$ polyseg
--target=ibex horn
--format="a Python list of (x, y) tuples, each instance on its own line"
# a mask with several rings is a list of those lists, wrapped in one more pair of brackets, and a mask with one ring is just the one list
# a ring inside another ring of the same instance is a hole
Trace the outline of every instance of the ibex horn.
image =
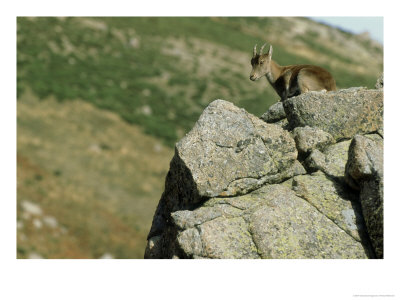
[(253, 57), (255, 57), (257, 53), (256, 54), (257, 49), (256, 51), (257, 45), (258, 44), (256, 44), (253, 49)]
[(262, 52), (267, 43), (265, 43), (260, 49), (260, 53), (258, 54), (262, 55)]

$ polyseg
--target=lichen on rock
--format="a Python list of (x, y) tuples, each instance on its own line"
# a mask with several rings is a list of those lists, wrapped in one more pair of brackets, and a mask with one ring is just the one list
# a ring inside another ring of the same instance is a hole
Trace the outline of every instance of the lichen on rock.
[(361, 235), (365, 233), (365, 229), (360, 206), (359, 206), (357, 194), (347, 188), (343, 185), (329, 178), (327, 175), (320, 171), (319, 171), (310, 175), (303, 175), (294, 177), (293, 182), (293, 188), (297, 195), (307, 201), (356, 240), (361, 242)]

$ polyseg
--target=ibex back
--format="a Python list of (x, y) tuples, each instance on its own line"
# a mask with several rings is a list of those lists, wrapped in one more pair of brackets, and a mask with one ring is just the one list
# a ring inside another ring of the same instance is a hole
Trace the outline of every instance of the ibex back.
[(309, 91), (320, 91), (324, 90), (329, 91), (336, 91), (336, 84), (334, 79), (328, 71), (318, 66), (310, 65), (299, 65), (279, 66), (276, 62), (272, 60), (272, 47), (271, 45), (267, 54), (261, 54), (266, 44), (261, 47), (259, 54), (257, 54), (257, 45), (254, 46), (253, 52), (253, 56), (251, 60), (252, 70), (250, 74), (250, 80), (254, 81), (264, 76), (265, 76), (269, 82), (281, 98), (281, 102), (291, 97), (296, 96)]

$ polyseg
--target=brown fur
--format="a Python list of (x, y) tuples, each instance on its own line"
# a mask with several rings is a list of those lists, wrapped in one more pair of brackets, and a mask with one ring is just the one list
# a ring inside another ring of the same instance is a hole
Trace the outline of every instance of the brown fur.
[(265, 76), (280, 97), (282, 101), (309, 91), (320, 91), (324, 90), (329, 91), (336, 91), (336, 84), (334, 79), (328, 71), (318, 66), (312, 65), (299, 65), (279, 66), (276, 62), (272, 60), (272, 45), (267, 54), (262, 54), (260, 50), (260, 54), (256, 54), (256, 45), (253, 51), (253, 56), (251, 63), (253, 68), (250, 75), (250, 79), (254, 81), (264, 76)]

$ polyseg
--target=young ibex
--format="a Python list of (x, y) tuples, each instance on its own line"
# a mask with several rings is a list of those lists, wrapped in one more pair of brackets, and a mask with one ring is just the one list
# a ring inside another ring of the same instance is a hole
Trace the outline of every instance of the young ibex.
[(257, 54), (256, 44), (254, 47), (253, 52), (253, 56), (251, 60), (252, 70), (250, 74), (250, 80), (255, 81), (265, 75), (269, 82), (281, 98), (281, 102), (291, 97), (296, 96), (309, 91), (320, 91), (324, 90), (329, 91), (336, 91), (336, 84), (334, 79), (328, 71), (320, 67), (312, 65), (298, 65), (280, 66), (272, 60), (272, 47), (271, 45), (267, 54), (261, 54), (266, 44), (264, 44), (260, 49), (260, 53)]

